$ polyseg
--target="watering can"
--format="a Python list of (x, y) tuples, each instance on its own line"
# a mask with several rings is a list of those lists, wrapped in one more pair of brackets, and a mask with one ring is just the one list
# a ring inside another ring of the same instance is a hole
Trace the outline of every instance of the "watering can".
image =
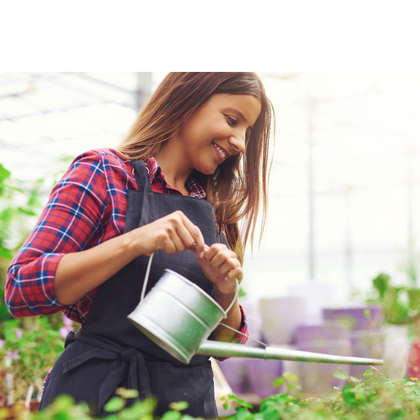
[(285, 360), (309, 362), (318, 362), (340, 364), (369, 365), (383, 365), (383, 360), (366, 358), (340, 356), (268, 347), (263, 348), (249, 347), (238, 344), (207, 340), (211, 333), (227, 315), (230, 309), (236, 300), (239, 288), (237, 280), (236, 293), (231, 305), (226, 311), (211, 297), (199, 287), (181, 275), (169, 269), (165, 270), (163, 275), (145, 297), (145, 292), (153, 254), (149, 259), (139, 305), (127, 316), (132, 324), (156, 344), (178, 360), (187, 365), (195, 354), (223, 358), (230, 357)]

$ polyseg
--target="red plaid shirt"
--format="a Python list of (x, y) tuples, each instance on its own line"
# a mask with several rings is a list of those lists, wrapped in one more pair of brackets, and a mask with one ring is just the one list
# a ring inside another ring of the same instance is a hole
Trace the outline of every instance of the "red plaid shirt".
[[(64, 254), (91, 248), (122, 233), (125, 226), (125, 215), (128, 189), (137, 189), (136, 179), (132, 173), (132, 167), (129, 160), (121, 160), (112, 149), (97, 149), (78, 156), (52, 191), (49, 200), (32, 232), (14, 258), (8, 270), (5, 294), (5, 300), (10, 312), (16, 317), (21, 317), (51, 314), (60, 311), (74, 321), (83, 324), (97, 292), (96, 288), (73, 305), (67, 306), (59, 304), (54, 293), (53, 283), (57, 267)], [(181, 192), (167, 184), (162, 171), (156, 160), (152, 158), (145, 163), (153, 191), (168, 194), (181, 194)], [(190, 196), (206, 198), (205, 192), (191, 175), (185, 183)], [(241, 333), (248, 334), (246, 317), (241, 307), (243, 318)], [(247, 339), (239, 333), (234, 341), (244, 343)]]

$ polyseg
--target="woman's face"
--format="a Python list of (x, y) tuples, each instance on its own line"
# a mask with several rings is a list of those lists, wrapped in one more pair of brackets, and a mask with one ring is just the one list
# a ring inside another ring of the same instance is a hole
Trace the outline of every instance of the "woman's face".
[(245, 140), (261, 111), (261, 102), (252, 95), (239, 95), (215, 94), (195, 112), (186, 122), (178, 134), (171, 139), (176, 141), (182, 152), (189, 169), (195, 169), (202, 173), (209, 175), (215, 171), (218, 165), (222, 163), (231, 156), (244, 152), (245, 148)]

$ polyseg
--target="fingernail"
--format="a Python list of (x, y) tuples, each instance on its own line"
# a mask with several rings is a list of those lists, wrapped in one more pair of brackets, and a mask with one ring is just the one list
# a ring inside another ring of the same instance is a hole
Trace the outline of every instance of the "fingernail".
[(205, 251), (201, 252), (199, 256), (200, 256), (201, 260), (204, 256), (204, 252)]
[(228, 281), (229, 280), (227, 275), (225, 278), (225, 281)]

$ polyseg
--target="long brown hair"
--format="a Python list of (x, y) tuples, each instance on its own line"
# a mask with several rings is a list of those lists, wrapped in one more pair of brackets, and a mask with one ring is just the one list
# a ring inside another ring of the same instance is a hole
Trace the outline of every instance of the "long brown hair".
[[(194, 170), (192, 174), (206, 192), (208, 201), (213, 203), (219, 232), (223, 230), (231, 247), (235, 250), (241, 260), (249, 237), (253, 241), (258, 213), (262, 206), (262, 216), (261, 237), (265, 226), (268, 200), (268, 180), (271, 164), (269, 157), (270, 130), (274, 119), (274, 109), (266, 94), (261, 81), (255, 73), (243, 72), (218, 72), (212, 73), (197, 72), (193, 73), (169, 73), (158, 87), (150, 99), (141, 110), (137, 119), (126, 137), (116, 150), (130, 156), (130, 160), (144, 160), (156, 155), (173, 135), (177, 133), (192, 114), (214, 94), (252, 95), (261, 101), (261, 112), (246, 140), (245, 152), (241, 155), (232, 156), (220, 165), (212, 175), (205, 175)], [(242, 225), (241, 234), (237, 225), (240, 220)]]

